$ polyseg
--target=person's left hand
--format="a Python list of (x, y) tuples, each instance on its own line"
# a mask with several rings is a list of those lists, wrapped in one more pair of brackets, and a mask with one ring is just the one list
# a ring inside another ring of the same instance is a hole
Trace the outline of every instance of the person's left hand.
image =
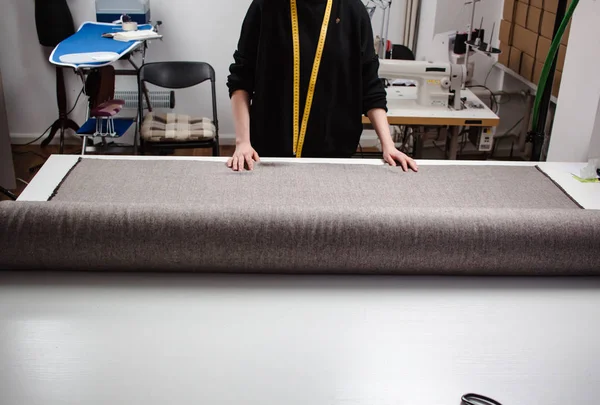
[(419, 170), (416, 162), (405, 154), (397, 149), (394, 145), (383, 149), (383, 157), (386, 163), (392, 166), (396, 166), (400, 165), (405, 172), (408, 171), (409, 168), (415, 172)]

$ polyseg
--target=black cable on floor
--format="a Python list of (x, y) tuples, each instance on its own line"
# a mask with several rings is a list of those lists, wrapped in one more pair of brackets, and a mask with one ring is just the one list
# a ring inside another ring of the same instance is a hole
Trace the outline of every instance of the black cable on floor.
[[(49, 127), (45, 129), (41, 135), (32, 141), (29, 142), (18, 146), (28, 146), (38, 141), (45, 136), (48, 131), (52, 128), (51, 124)], [(83, 93), (84, 89), (82, 87), (82, 89), (77, 97), (75, 102), (73, 106), (66, 114), (67, 116), (73, 112), (77, 105), (80, 98)]]
[(49, 158), (48, 157), (34, 151), (13, 151), (12, 153), (15, 155), (20, 155), (33, 154), (45, 160)]

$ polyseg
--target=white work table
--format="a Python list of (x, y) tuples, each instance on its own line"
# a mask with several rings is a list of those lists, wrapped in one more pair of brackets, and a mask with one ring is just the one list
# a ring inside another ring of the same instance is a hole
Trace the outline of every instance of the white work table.
[[(450, 139), (447, 149), (448, 159), (455, 160), (457, 156), (460, 128), (465, 126), (485, 128), (498, 126), (500, 121), (499, 117), (469, 89), (465, 89), (461, 96), (466, 98), (464, 110), (456, 110), (442, 107), (424, 106), (417, 104), (417, 87), (397, 86), (391, 86), (386, 89), (388, 106), (387, 118), (390, 125), (427, 126), (448, 126), (452, 129), (449, 133)], [(365, 126), (371, 125), (369, 118), (365, 116), (362, 121)]]
[[(314, 276), (86, 273), (0, 272), (0, 404), (126, 404), (307, 405), (459, 405), (462, 393), (475, 392), (495, 398), (505, 405), (533, 405), (596, 404), (600, 393), (600, 278), (525, 278)], [(41, 200), (72, 166), (79, 156), (52, 156), (22, 195), (20, 200)], [(543, 163), (544, 170), (587, 208), (600, 208), (600, 184), (573, 184), (568, 173), (582, 164)], [(527, 164), (532, 163), (423, 161), (419, 164)], [(106, 159), (172, 159), (168, 157), (87, 157)], [(334, 163), (377, 164), (381, 161), (356, 159)], [(222, 158), (178, 158), (225, 162)]]
[[(466, 103), (469, 105), (474, 104), (482, 107), (478, 108), (469, 107), (462, 110), (456, 110), (440, 107), (425, 107), (417, 104), (417, 87), (393, 86), (387, 88), (388, 106), (388, 122), (393, 125), (445, 126), (471, 126), (494, 127), (499, 124), (499, 117), (482, 101), (469, 89), (464, 90), (462, 96), (467, 98)], [(370, 124), (368, 117), (363, 117), (363, 124)]]

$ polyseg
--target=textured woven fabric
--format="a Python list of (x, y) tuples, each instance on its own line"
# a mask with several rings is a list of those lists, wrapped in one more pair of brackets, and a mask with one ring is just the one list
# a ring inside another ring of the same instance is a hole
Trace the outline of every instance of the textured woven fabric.
[(142, 124), (141, 135), (144, 140), (151, 142), (176, 142), (205, 141), (210, 140), (215, 138), (216, 128), (213, 122), (208, 118), (197, 118), (186, 115), (170, 113), (165, 114), (157, 113), (150, 113), (145, 116)]
[(536, 167), (474, 166), (423, 166), (418, 173), (406, 173), (388, 166), (262, 163), (252, 172), (234, 173), (223, 164), (184, 160), (152, 161), (84, 159), (70, 172), (49, 202), (34, 203), (16, 202), (0, 204), (0, 268), (20, 268), (102, 270), (161, 270), (170, 271), (398, 274), (579, 275), (600, 274), (600, 211), (582, 210)]
[(534, 167), (462, 166), (423, 166), (418, 173), (404, 173), (401, 169), (387, 166), (278, 163), (260, 163), (253, 172), (233, 172), (222, 163), (181, 160), (148, 161), (83, 159), (63, 182), (52, 201), (142, 204), (174, 204), (189, 203), (204, 207), (214, 205), (226, 208), (233, 212), (241, 207), (297, 207), (309, 210), (320, 207), (342, 210), (361, 206), (376, 208), (398, 209), (403, 207), (428, 208), (576, 208), (575, 204), (542, 173)]
[(318, 207), (308, 209), (297, 207), (241, 207), (232, 212), (229, 207), (186, 205), (156, 205), (6, 202), (0, 204), (0, 268), (84, 270), (234, 272), (453, 275), (590, 275), (600, 273), (600, 215), (595, 211), (568, 209), (543, 210), (535, 209), (500, 209), (400, 208), (393, 210), (371, 207), (358, 207), (342, 210)]

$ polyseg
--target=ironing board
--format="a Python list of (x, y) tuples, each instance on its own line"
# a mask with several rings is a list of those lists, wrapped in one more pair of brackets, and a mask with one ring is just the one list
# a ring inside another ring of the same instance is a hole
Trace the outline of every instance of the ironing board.
[[(51, 63), (60, 66), (71, 67), (75, 69), (86, 68), (95, 68), (112, 64), (113, 63), (134, 50), (141, 45), (144, 41), (137, 41), (123, 42), (101, 36), (106, 33), (113, 33), (122, 31), (120, 24), (115, 24), (91, 22), (84, 22), (75, 34), (62, 41), (52, 52), (49, 59)], [(95, 62), (82, 61), (80, 62), (76, 61), (76, 56), (84, 56), (90, 54), (95, 54), (99, 60)], [(138, 30), (148, 30), (152, 29), (152, 24), (146, 24), (138, 26)]]
[[(142, 46), (148, 39), (125, 42), (103, 37), (103, 34), (122, 32), (121, 24), (90, 22), (84, 22), (79, 28), (76, 33), (62, 41), (52, 52), (49, 59), (53, 65), (65, 67), (71, 67), (83, 75), (86, 69), (92, 69), (110, 65)], [(92, 135), (97, 127), (96, 119), (88, 116), (86, 122), (76, 130), (77, 134), (82, 135), (83, 142), (82, 153), (85, 153), (85, 146), (87, 142), (87, 136)], [(113, 132), (117, 135), (112, 138), (123, 136), (135, 120), (131, 118), (120, 118), (113, 120)], [(117, 74), (124, 74), (137, 75), (138, 68), (132, 59), (127, 59), (134, 69), (126, 72), (122, 71)], [(154, 28), (151, 24), (138, 25), (138, 30), (145, 31)], [(108, 122), (101, 123), (101, 128), (108, 128)], [(145, 58), (145, 47), (142, 62)], [(96, 59), (94, 62), (89, 59)]]

